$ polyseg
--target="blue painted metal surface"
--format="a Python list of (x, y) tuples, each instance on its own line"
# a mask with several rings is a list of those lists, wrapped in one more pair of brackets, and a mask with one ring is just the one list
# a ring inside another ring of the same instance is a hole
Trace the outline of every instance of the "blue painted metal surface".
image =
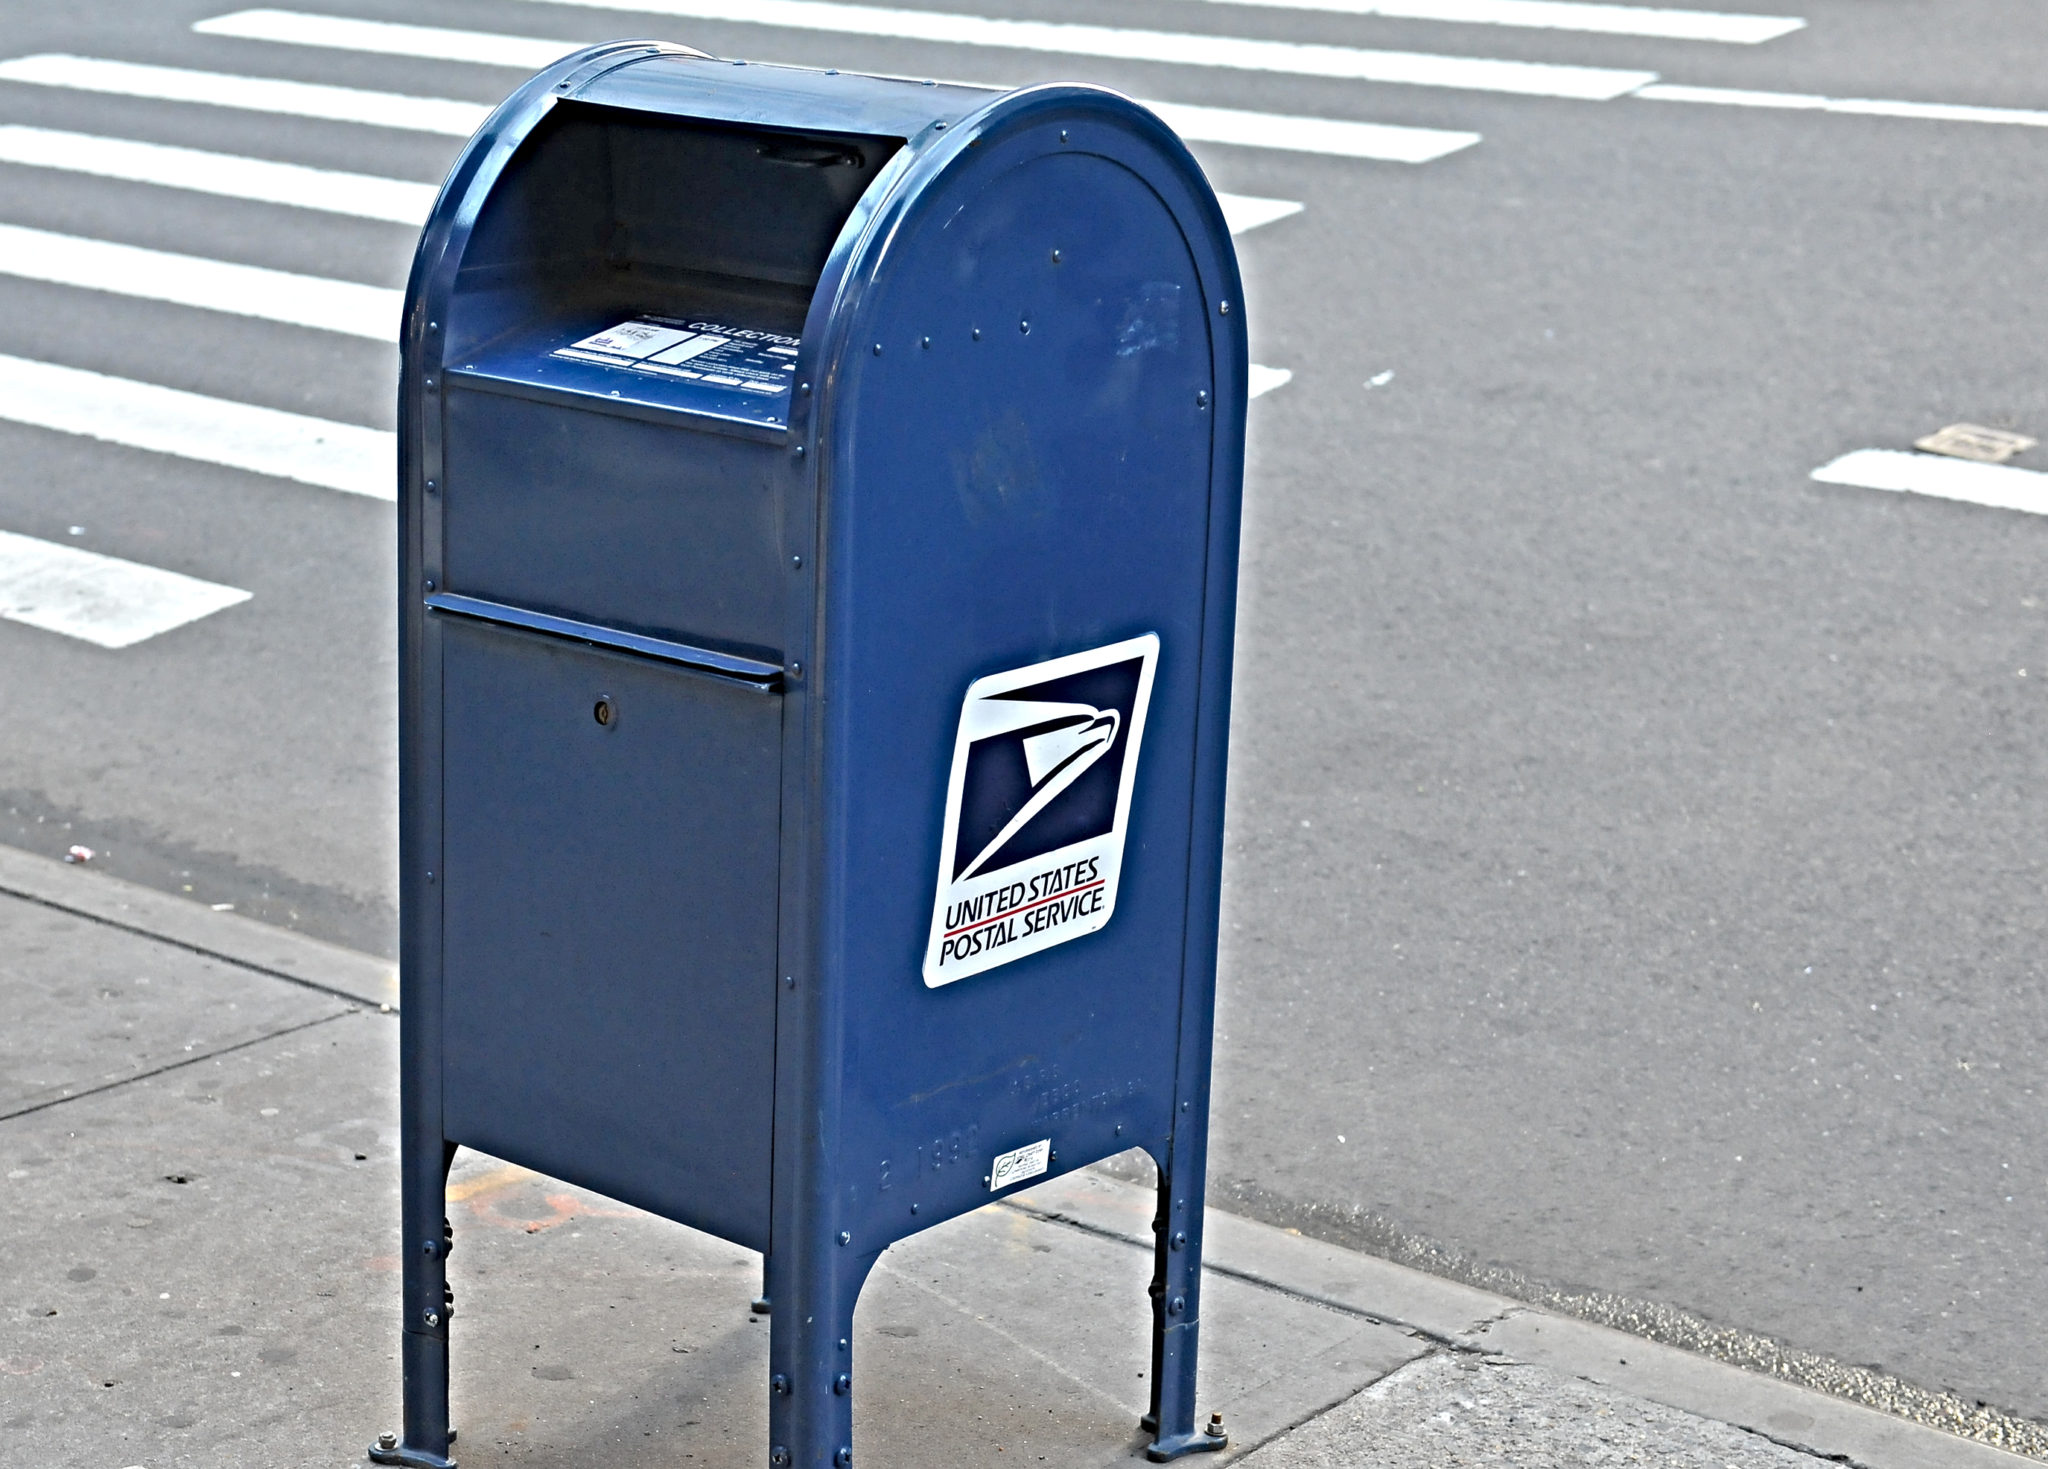
[[(888, 1244), (1029, 1182), (1141, 1146), (1161, 1169), (1153, 1309), (1153, 1458), (1223, 1445), (1196, 1424), (1194, 1393), (1218, 892), (1247, 366), (1237, 266), (1216, 200), (1183, 145), (1151, 114), (1106, 90), (1054, 85), (1007, 93), (720, 61), (657, 43), (614, 43), (564, 59), (507, 100), (463, 153), (424, 232), (407, 297), (401, 401), (401, 534), (405, 1423), (381, 1463), (448, 1463), (445, 1175), (456, 1145), (471, 1144), (765, 1251), (771, 1315), (770, 1464), (851, 1463), (851, 1315), (862, 1281)], [(1007, 698), (1020, 745), (1001, 749), (1033, 803), (1004, 828), (996, 757), (957, 773)], [(971, 932), (1024, 956), (954, 978), (931, 959), (943, 937)], [(1019, 692), (1003, 676), (1101, 648), (1144, 651)], [(983, 898), (966, 855), (940, 873), (950, 820), (994, 874)]]

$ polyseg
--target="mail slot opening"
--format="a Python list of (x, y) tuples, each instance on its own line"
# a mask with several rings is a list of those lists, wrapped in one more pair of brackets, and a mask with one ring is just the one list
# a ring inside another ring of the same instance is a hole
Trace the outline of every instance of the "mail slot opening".
[(800, 336), (813, 291), (856, 203), (903, 143), (895, 137), (756, 128), (654, 116), (619, 107), (561, 102), (523, 144), (483, 207), (449, 299), (446, 401), (446, 590), (475, 602), (652, 637), (780, 667), (783, 436), (797, 391)]
[(773, 426), (786, 425), (798, 338), (826, 260), (858, 201), (903, 143), (902, 138), (756, 128), (643, 115), (615, 107), (565, 102), (526, 141), (481, 215), (455, 286), (450, 311), (450, 352), (468, 368), (502, 379), (655, 401)]

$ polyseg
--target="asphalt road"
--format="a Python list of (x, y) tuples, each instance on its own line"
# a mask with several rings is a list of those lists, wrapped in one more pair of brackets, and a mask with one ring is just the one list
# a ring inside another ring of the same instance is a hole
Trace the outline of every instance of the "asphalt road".
[[(1242, 237), (1255, 360), (1294, 376), (1253, 405), (1214, 1156), (1218, 1193), (1255, 1212), (1468, 1274), (1652, 1302), (2048, 1421), (2043, 1045), (2041, 787), (2048, 527), (2038, 516), (1811, 482), (1813, 467), (1964, 419), (2048, 434), (2042, 127), (1645, 100), (1574, 100), (688, 21), (511, 0), (325, 0), (336, 14), (576, 40), (652, 33), (730, 55), (986, 81), (1089, 78), (1161, 100), (1479, 132), (1481, 143), (1422, 165), (1201, 145), (1217, 187), (1306, 206)], [(394, 630), (391, 507), (374, 500), (0, 421), (0, 528), (249, 590), (251, 600), (119, 651), (0, 620), (0, 840), (48, 853), (83, 842), (110, 871), (376, 951), (393, 946)], [(1670, 84), (2014, 108), (2047, 107), (2048, 11), (2020, 0), (1831, 0), (1797, 7), (1808, 27), (1755, 46), (1155, 0), (956, 0), (950, 11), (1654, 71)], [(0, 352), (389, 430), (395, 354), (355, 337), (0, 275)], [(0, 163), (0, 223), (396, 288), (411, 252), (408, 227)], [(228, 2), (7, 4), (0, 54), (60, 52), (492, 102), (519, 79), (507, 69), (191, 34)], [(459, 144), (450, 137), (0, 81), (0, 120), (434, 182)]]

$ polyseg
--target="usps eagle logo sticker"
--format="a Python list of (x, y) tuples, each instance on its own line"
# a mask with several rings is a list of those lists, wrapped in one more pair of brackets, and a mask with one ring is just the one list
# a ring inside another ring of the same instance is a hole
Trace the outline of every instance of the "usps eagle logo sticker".
[(1115, 907), (1130, 804), (1159, 644), (1151, 634), (978, 679), (966, 690), (952, 757), (936, 896), (922, 976), (935, 988), (1097, 931), (1108, 922)]

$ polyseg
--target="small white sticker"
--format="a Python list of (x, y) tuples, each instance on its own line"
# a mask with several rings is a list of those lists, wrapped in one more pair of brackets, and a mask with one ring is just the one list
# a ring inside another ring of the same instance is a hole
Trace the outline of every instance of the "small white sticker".
[(1115, 907), (1139, 752), (1159, 646), (1157, 635), (1148, 635), (974, 680), (964, 696), (952, 759), (936, 890), (922, 975), (927, 987), (938, 987), (1097, 931), (1108, 923)]
[(1045, 1139), (997, 1156), (993, 1160), (989, 1177), (989, 1191), (994, 1192), (1044, 1174), (1048, 1171), (1050, 1156), (1050, 1139)]

